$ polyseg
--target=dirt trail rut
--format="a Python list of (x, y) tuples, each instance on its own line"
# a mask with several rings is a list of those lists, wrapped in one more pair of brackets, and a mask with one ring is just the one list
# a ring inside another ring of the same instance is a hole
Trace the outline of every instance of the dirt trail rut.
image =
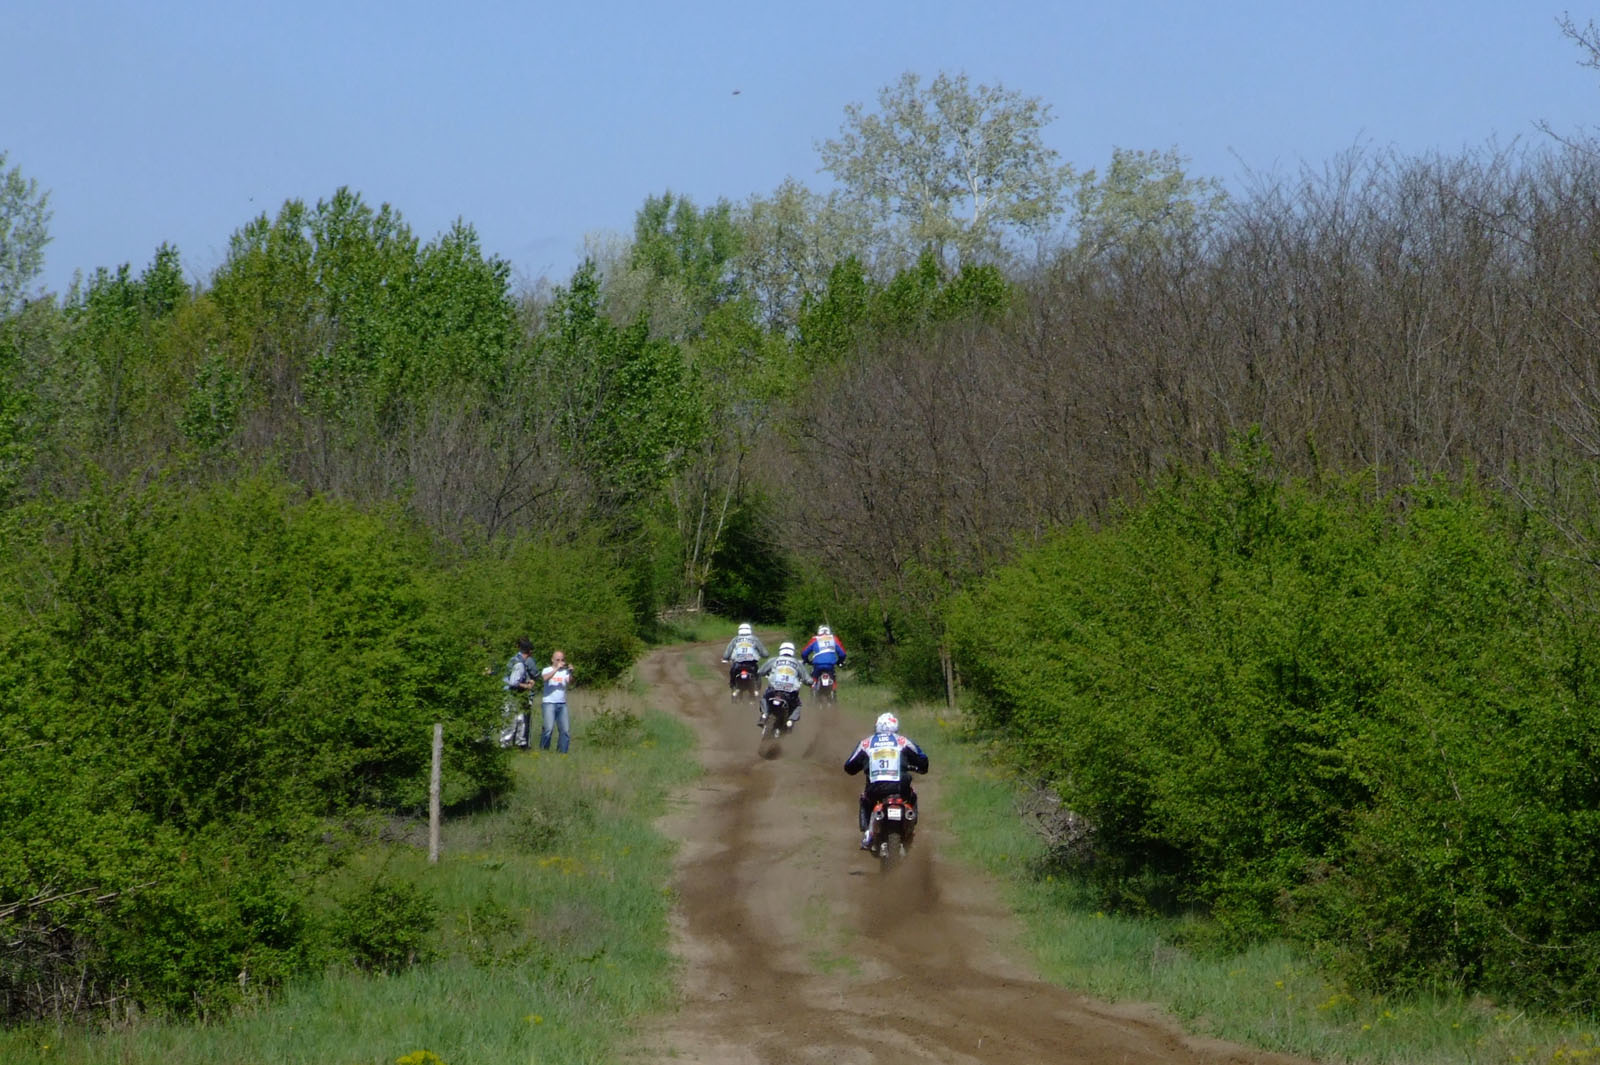
[(753, 708), (728, 699), (718, 644), (655, 651), (640, 667), (652, 704), (678, 715), (695, 729), (706, 774), (660, 824), (681, 846), (675, 879), (674, 950), (685, 966), (682, 1008), (653, 1023), (628, 1060), (683, 1065), (927, 1063), (1182, 1065), (1293, 1065), (1292, 1059), (1187, 1036), (1146, 1010), (1108, 1005), (1036, 981), (1017, 947), (1023, 933), (986, 879), (943, 857), (938, 749), (929, 749), (933, 773), (917, 783), (924, 807), (915, 849), (900, 867), (885, 875), (856, 843), (855, 805), (860, 783), (840, 768), (868, 724), (848, 718), (848, 686), (838, 709), (807, 704), (796, 731), (773, 757), (761, 758)]

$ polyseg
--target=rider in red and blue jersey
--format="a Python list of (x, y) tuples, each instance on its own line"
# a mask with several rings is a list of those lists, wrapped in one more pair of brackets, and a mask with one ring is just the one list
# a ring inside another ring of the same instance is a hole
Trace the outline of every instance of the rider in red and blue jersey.
[(837, 669), (843, 666), (848, 653), (841, 640), (831, 632), (831, 628), (823, 624), (801, 650), (799, 654), (800, 659), (810, 667), (813, 679), (823, 673), (836, 674)]

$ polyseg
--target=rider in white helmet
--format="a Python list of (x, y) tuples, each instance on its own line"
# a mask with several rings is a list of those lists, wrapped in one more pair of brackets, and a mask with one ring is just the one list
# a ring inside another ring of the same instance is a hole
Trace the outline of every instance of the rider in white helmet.
[(768, 652), (758, 637), (754, 635), (751, 625), (746, 622), (739, 625), (737, 634), (731, 639), (722, 656), (721, 661), (729, 664), (729, 681), (730, 693), (736, 698), (738, 694), (736, 688), (736, 675), (741, 665), (749, 665), (752, 669), (763, 658), (767, 656)]
[(898, 720), (894, 714), (885, 712), (877, 718), (874, 733), (860, 742), (844, 765), (845, 772), (852, 775), (867, 770), (867, 781), (859, 802), (859, 827), (863, 833), (861, 849), (870, 848), (869, 816), (873, 805), (882, 798), (898, 794), (914, 807), (917, 801), (916, 794), (911, 784), (911, 773), (928, 773), (929, 763), (927, 756), (915, 742), (900, 734)]
[(847, 655), (846, 648), (840, 639), (832, 633), (830, 626), (824, 624), (819, 626), (816, 632), (801, 650), (799, 656), (812, 671), (813, 676), (823, 673), (836, 673), (837, 669), (844, 665)]
[(801, 704), (800, 689), (811, 680), (806, 666), (795, 654), (794, 643), (785, 641), (780, 646), (776, 655), (761, 665), (757, 673), (768, 678), (768, 685), (763, 697), (758, 726), (764, 725), (767, 714), (766, 708), (768, 696), (775, 691), (783, 693), (789, 710), (783, 727), (792, 729), (799, 719)]

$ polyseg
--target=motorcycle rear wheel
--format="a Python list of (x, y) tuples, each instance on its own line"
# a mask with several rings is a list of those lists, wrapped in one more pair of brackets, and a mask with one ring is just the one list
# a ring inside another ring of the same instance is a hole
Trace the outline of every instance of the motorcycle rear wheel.
[(886, 874), (892, 871), (905, 857), (906, 851), (902, 837), (896, 833), (891, 833), (883, 837), (878, 843), (877, 851), (880, 862), (880, 871)]

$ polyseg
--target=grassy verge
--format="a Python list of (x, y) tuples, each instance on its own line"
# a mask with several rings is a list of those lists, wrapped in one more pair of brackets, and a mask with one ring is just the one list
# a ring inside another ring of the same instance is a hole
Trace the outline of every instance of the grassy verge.
[(97, 1035), (45, 1028), (0, 1033), (0, 1062), (99, 1065), (203, 1065), (256, 1062), (314, 1065), (475, 1065), (486, 1062), (614, 1062), (634, 1017), (663, 1009), (673, 991), (667, 924), (672, 848), (652, 827), (669, 793), (696, 772), (690, 730), (663, 713), (631, 711), (617, 695), (578, 728), (571, 756), (519, 753), (514, 759), (517, 787), (497, 808), (450, 821), (445, 827), (441, 862), (428, 866), (425, 846), (394, 844), (374, 849), (354, 876), (383, 873), (419, 885), (438, 906), (437, 961), (387, 978), (340, 971), (299, 985), (253, 1009), (197, 1026), (152, 1024)]
[(1027, 931), (1029, 947), (1043, 979), (1109, 1000), (1153, 1003), (1167, 1010), (1193, 1032), (1324, 1061), (1415, 1065), (1600, 1062), (1600, 1033), (1594, 1024), (1569, 1024), (1497, 1008), (1493, 1003), (1452, 996), (1394, 999), (1351, 993), (1330, 984), (1303, 956), (1286, 944), (1265, 944), (1243, 953), (1223, 955), (1185, 947), (1197, 939), (1192, 921), (1126, 918), (1098, 912), (1083, 885), (1043, 870), (1043, 843), (1018, 816), (1019, 784), (994, 768), (981, 745), (963, 735), (958, 723), (929, 707), (899, 712), (905, 730), (927, 746), (943, 781), (942, 800), (955, 835), (955, 854), (998, 877)]
[(722, 641), (729, 640), (737, 628), (737, 622), (709, 612), (682, 612), (660, 619), (662, 643)]

